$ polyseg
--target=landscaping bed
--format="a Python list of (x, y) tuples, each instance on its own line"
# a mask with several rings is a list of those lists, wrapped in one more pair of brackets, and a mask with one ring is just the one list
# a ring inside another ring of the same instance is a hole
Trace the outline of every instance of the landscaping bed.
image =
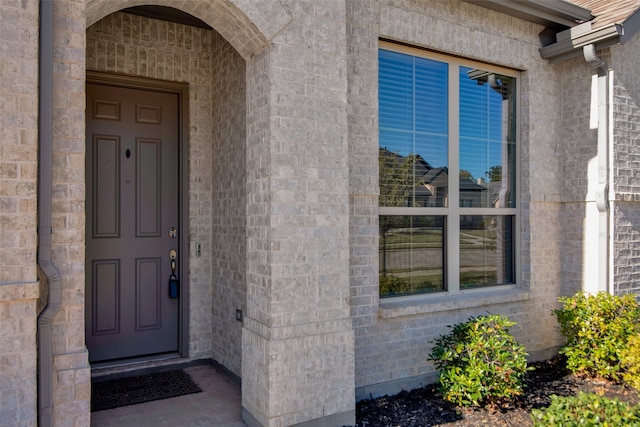
[(509, 403), (494, 407), (482, 408), (468, 408), (458, 407), (444, 401), (434, 385), (410, 391), (405, 391), (393, 396), (388, 396), (358, 402), (356, 408), (357, 427), (401, 427), (418, 426), (422, 427), (435, 426), (471, 427), (480, 426), (501, 427), (505, 426), (522, 427), (533, 425), (530, 414), (531, 409), (545, 408), (551, 403), (550, 395), (567, 396), (575, 396), (580, 391), (599, 394), (634, 405), (640, 404), (640, 393), (634, 389), (619, 383), (574, 375), (566, 367), (566, 359), (561, 355), (548, 360), (529, 364), (536, 369), (527, 372), (524, 393)]

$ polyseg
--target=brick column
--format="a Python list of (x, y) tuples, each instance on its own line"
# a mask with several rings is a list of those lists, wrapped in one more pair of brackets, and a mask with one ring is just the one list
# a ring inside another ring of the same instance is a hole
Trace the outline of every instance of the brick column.
[(90, 425), (90, 410), (91, 380), (85, 340), (84, 316), (85, 266), (84, 250), (85, 246), (85, 58), (85, 0), (58, 0), (53, 3), (54, 17), (53, 118), (52, 141), (52, 260), (61, 273), (61, 307), (52, 321), (53, 369), (53, 426), (86, 426)]
[(247, 285), (247, 308), (243, 332), (243, 406), (245, 422), (250, 426), (321, 425), (354, 424), (354, 342), (349, 304), (349, 244), (346, 49), (345, 4), (337, 2), (296, 2), (290, 13), (295, 19), (272, 41), (270, 46), (247, 63)]

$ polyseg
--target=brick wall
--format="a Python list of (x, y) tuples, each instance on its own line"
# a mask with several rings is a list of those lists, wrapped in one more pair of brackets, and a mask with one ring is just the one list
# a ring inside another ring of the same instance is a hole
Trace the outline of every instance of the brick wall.
[(597, 288), (598, 266), (597, 255), (598, 213), (595, 204), (595, 191), (597, 183), (597, 139), (597, 129), (592, 129), (591, 115), (598, 112), (591, 112), (592, 88), (592, 77), (596, 70), (579, 57), (558, 65), (562, 72), (563, 131), (560, 146), (563, 162), (562, 188), (563, 216), (563, 243), (560, 258), (563, 268), (562, 277), (563, 295), (572, 295), (588, 287)]
[(3, 48), (0, 63), (0, 177), (0, 400), (0, 426), (33, 426), (37, 421), (36, 378), (36, 330), (37, 300), (39, 296), (36, 267), (37, 221), (37, 121), (38, 101), (37, 97), (38, 79), (38, 2), (6, 2), (0, 3), (0, 44)]
[[(597, 275), (598, 245), (597, 210), (595, 206), (595, 185), (597, 181), (597, 129), (590, 126), (590, 116), (598, 113), (591, 110), (592, 80), (596, 70), (587, 65), (582, 57), (561, 64), (562, 69), (563, 119), (563, 154), (564, 162), (563, 215), (565, 219), (563, 230), (564, 242), (561, 258), (563, 266), (563, 293), (570, 295), (584, 288), (593, 289), (589, 284)], [(638, 250), (640, 246), (640, 223), (637, 212), (640, 207), (640, 176), (637, 171), (640, 164), (640, 154), (636, 147), (640, 131), (637, 124), (640, 113), (639, 105), (640, 95), (635, 51), (640, 40), (636, 37), (623, 44), (597, 53), (610, 68), (612, 92), (609, 97), (612, 101), (610, 114), (613, 119), (609, 132), (613, 137), (610, 176), (609, 213), (612, 230), (610, 252), (614, 293), (637, 293), (640, 289), (637, 280), (640, 276)]]
[(640, 37), (636, 34), (633, 38), (623, 45), (612, 47), (610, 64), (613, 69), (613, 92), (612, 97), (613, 125), (613, 167), (611, 171), (613, 183), (611, 196), (613, 220), (613, 253), (614, 265), (613, 272), (615, 294), (632, 293), (640, 293), (640, 201), (640, 147), (638, 143), (640, 136), (640, 77), (637, 72), (638, 66), (637, 52), (640, 47)]
[(0, 283), (27, 283), (36, 281), (36, 256), (37, 164), (37, 127), (38, 113), (37, 86), (38, 82), (37, 33), (38, 11), (37, 4), (23, 4), (4, 2), (0, 5), (0, 17), (2, 24), (0, 35), (0, 41), (6, 48), (3, 52), (3, 60), (0, 66), (2, 74), (0, 114), (2, 118), (0, 130), (2, 137), (0, 144), (0, 176), (2, 183), (0, 190), (0, 256), (3, 261), (0, 271)]
[(363, 333), (362, 327), (369, 326), (376, 317), (379, 297), (378, 288), (378, 195), (379, 189), (377, 177), (378, 163), (378, 88), (377, 84), (378, 68), (378, 60), (379, 8), (377, 2), (363, 1), (352, 1), (347, 3), (347, 46), (348, 86), (349, 163), (350, 221), (350, 296), (351, 314), (357, 335)]
[(213, 266), (212, 271), (213, 295), (212, 315), (213, 335), (213, 358), (240, 377), (242, 368), (242, 324), (235, 319), (235, 309), (246, 311), (246, 194), (245, 182), (246, 166), (246, 119), (245, 62), (229, 43), (214, 31), (213, 36), (212, 71), (212, 111), (213, 131), (211, 149), (212, 192), (213, 198), (211, 213), (212, 223), (211, 233)]
[(348, 160), (346, 106), (347, 101), (345, 2), (282, 1), (292, 20), (272, 41), (269, 47), (247, 63), (248, 144), (247, 153), (248, 250), (247, 269), (247, 315), (243, 332), (243, 407), (264, 426), (289, 425), (324, 417), (337, 417), (331, 425), (351, 424), (354, 420), (353, 335), (349, 310), (348, 261)]
[(0, 283), (0, 427), (35, 426), (37, 422), (36, 363), (36, 300), (38, 296), (38, 289), (37, 285)]
[[(350, 114), (349, 118), (351, 207), (351, 300), (356, 336), (356, 382), (358, 398), (395, 392), (434, 381), (437, 373), (426, 359), (431, 346), (429, 341), (448, 330), (446, 326), (486, 312), (502, 313), (518, 323), (513, 332), (535, 359), (547, 357), (557, 350), (560, 341), (551, 312), (561, 287), (561, 266), (557, 261), (561, 248), (562, 210), (559, 203), (562, 190), (561, 112), (559, 69), (540, 60), (538, 33), (542, 27), (460, 1), (417, 3), (397, 1), (372, 2), (348, 1), (350, 17), (349, 26), (349, 76)], [(422, 307), (418, 304), (406, 309), (381, 309), (377, 294), (377, 202), (371, 196), (377, 195), (377, 82), (376, 61), (378, 36), (444, 52), (524, 70), (520, 77), (520, 234), (520, 275), (517, 281), (522, 293), (518, 298), (482, 297), (482, 303), (468, 305), (456, 296)]]

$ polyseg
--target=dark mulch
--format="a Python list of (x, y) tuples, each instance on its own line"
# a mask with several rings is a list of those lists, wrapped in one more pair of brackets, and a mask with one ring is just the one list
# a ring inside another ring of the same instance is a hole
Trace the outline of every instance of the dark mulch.
[(530, 414), (531, 409), (548, 407), (551, 395), (568, 396), (577, 395), (579, 391), (601, 394), (634, 405), (640, 403), (640, 393), (633, 389), (618, 383), (573, 375), (566, 369), (565, 358), (558, 356), (549, 360), (530, 364), (536, 369), (527, 373), (525, 393), (510, 403), (497, 408), (465, 408), (457, 407), (444, 401), (435, 384), (408, 392), (404, 391), (396, 395), (358, 402), (356, 409), (357, 427), (423, 427), (434, 426), (467, 427), (485, 426), (496, 427), (524, 427), (532, 425)]

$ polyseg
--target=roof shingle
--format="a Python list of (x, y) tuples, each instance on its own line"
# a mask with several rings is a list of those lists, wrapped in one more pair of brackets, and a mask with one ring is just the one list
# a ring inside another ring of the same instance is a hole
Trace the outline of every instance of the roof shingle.
[(613, 24), (621, 24), (635, 12), (640, 8), (640, 0), (570, 0), (570, 3), (589, 9), (595, 17), (592, 21), (592, 28), (595, 29)]

